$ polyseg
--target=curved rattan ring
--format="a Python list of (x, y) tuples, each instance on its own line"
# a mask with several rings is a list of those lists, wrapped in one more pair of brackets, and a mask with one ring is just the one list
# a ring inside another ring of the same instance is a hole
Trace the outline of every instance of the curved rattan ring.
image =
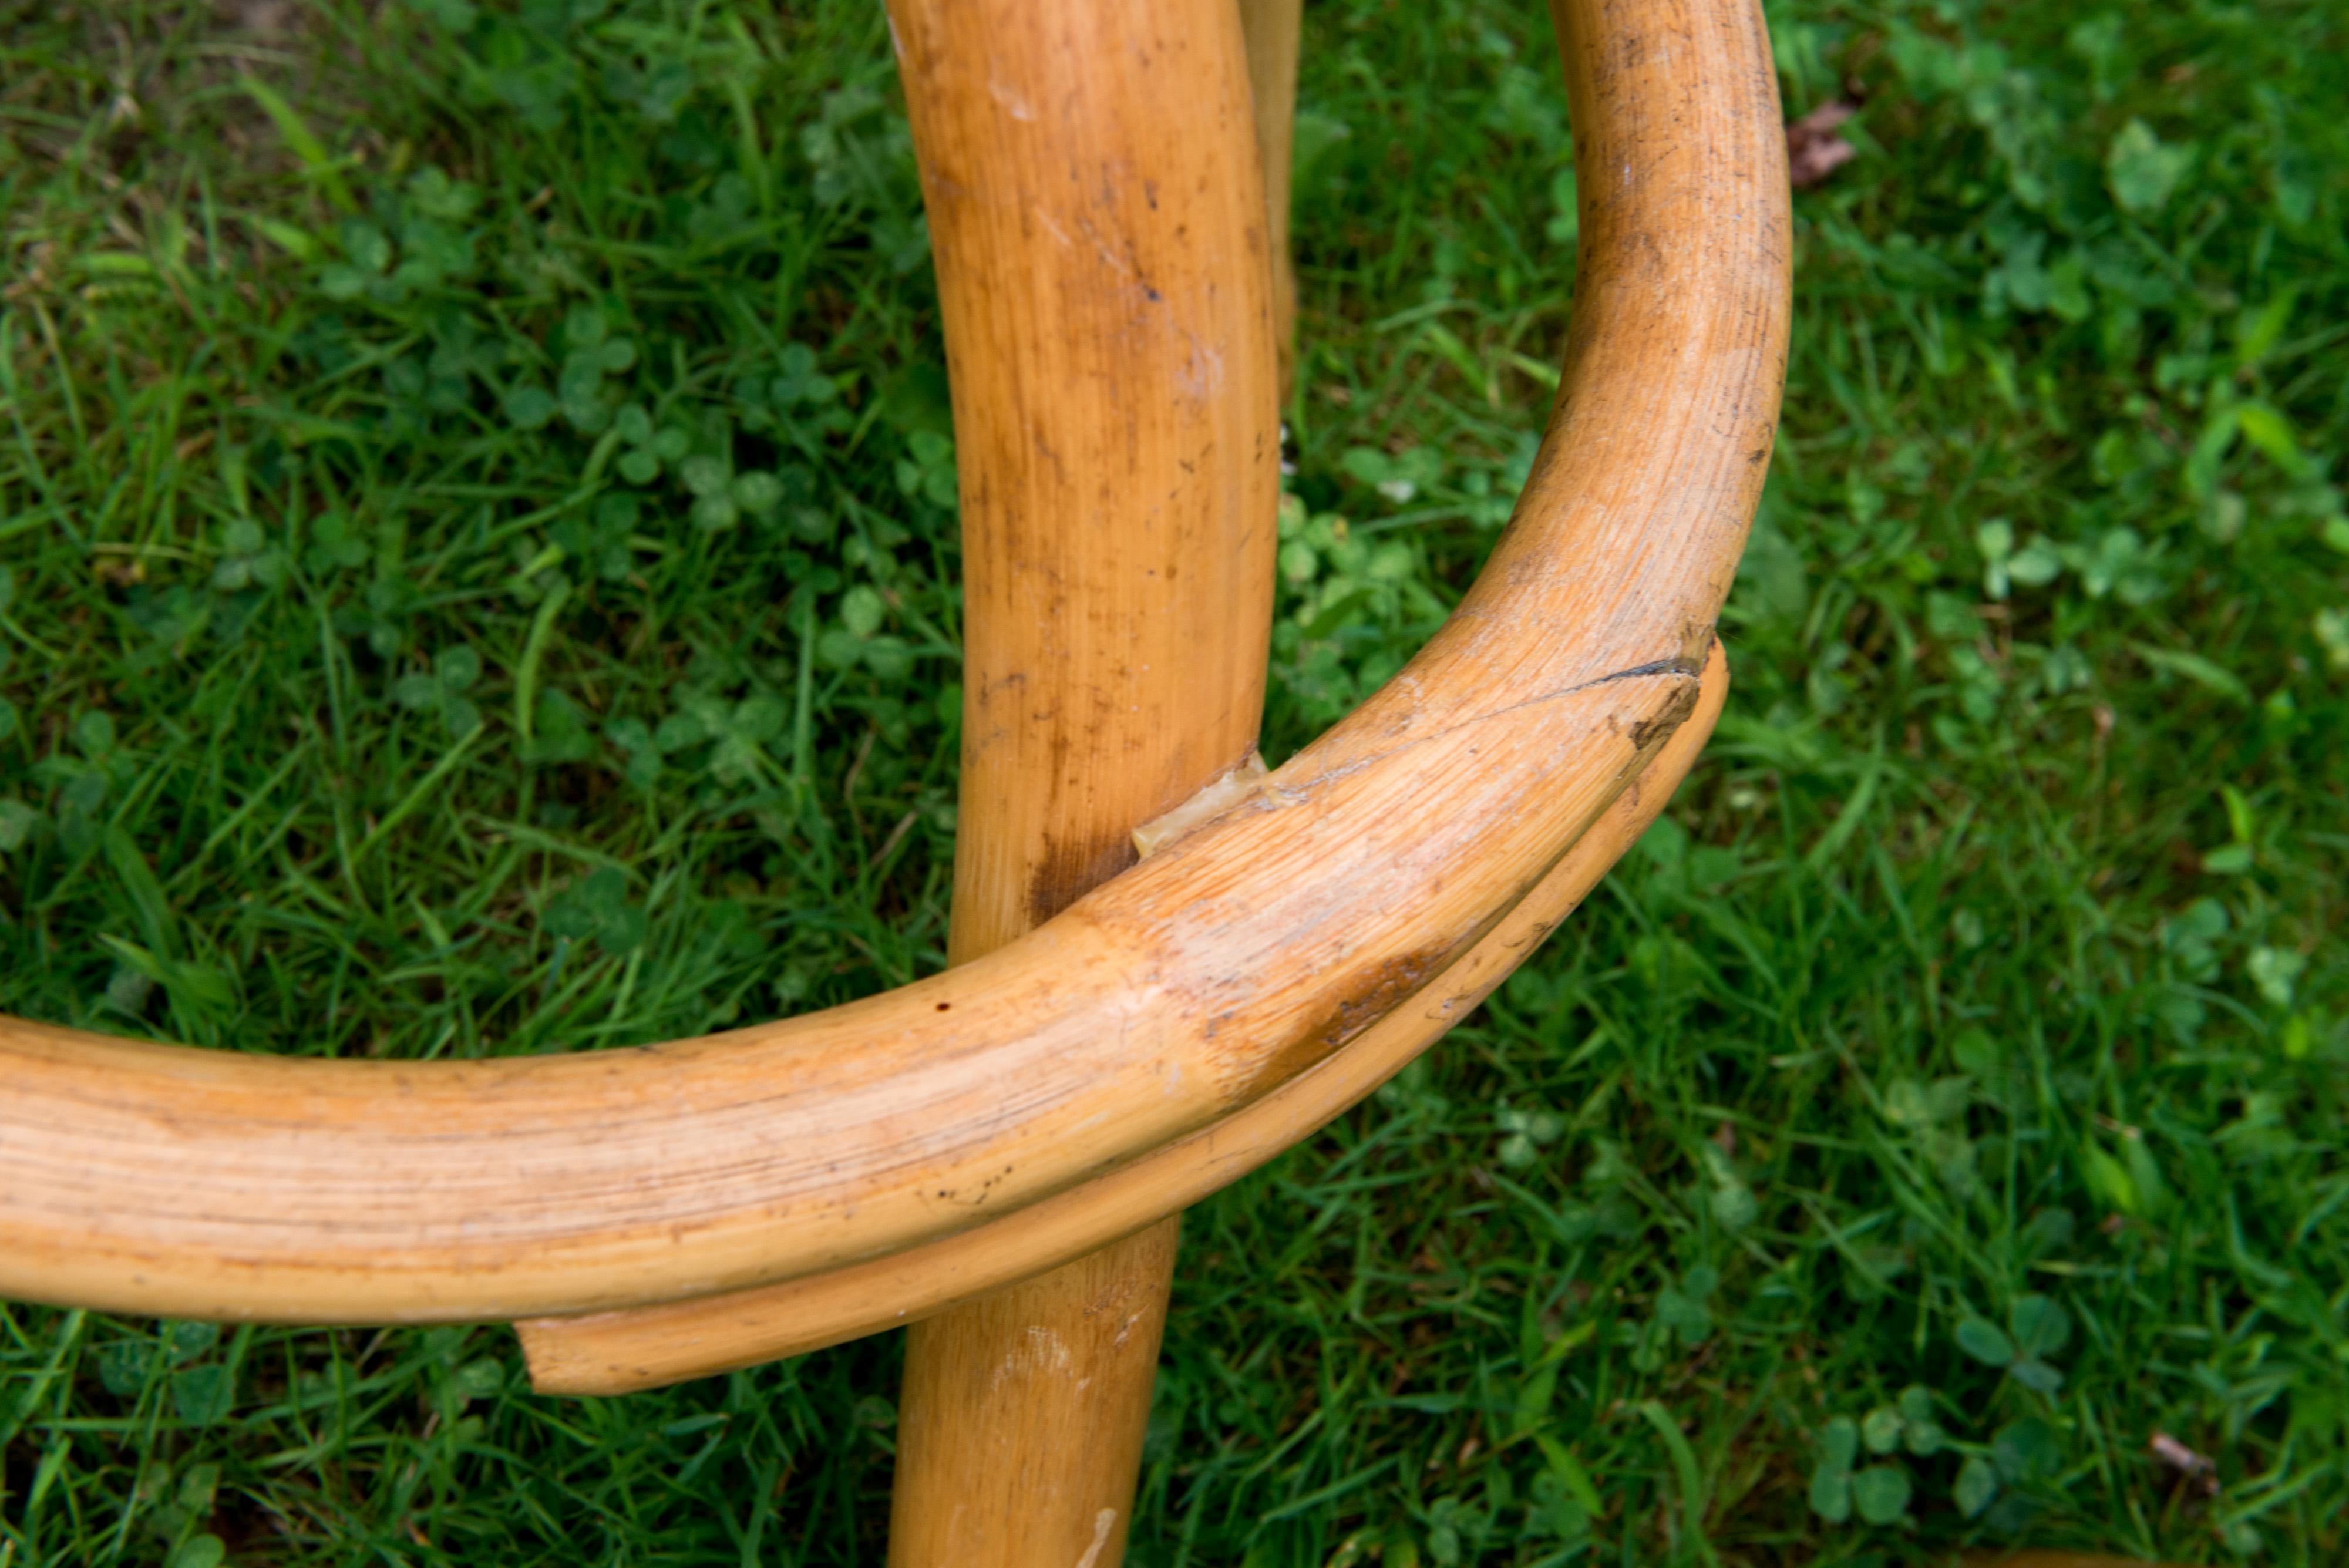
[[(1465, 963), (1576, 846), (1688, 720), (1770, 449), (1782, 379), (1788, 306), (1786, 191), (1773, 72), (1757, 7), (1743, 0), (1558, 0), (1582, 203), (1578, 292), (1558, 404), (1516, 518), (1456, 614), (1395, 680), (1236, 805), (1007, 949), (884, 996), (800, 1018), (662, 1046), (535, 1058), (416, 1064), (274, 1058), (149, 1044), (0, 1018), (0, 1293), (136, 1313), (317, 1323), (505, 1318), (658, 1303), (806, 1275), (928, 1243), (1076, 1188), (1230, 1117), (1336, 1054)], [(1089, 1221), (1103, 1241), (1149, 1219), (1147, 1192)]]

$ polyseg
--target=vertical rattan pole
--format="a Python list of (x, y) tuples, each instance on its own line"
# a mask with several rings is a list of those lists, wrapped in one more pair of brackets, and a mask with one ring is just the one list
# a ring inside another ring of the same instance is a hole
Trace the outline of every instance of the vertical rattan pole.
[(1297, 289), (1289, 237), (1294, 130), (1301, 33), (1302, 0), (1240, 0), (1240, 12), (1247, 56), (1255, 129), (1266, 189), (1273, 277), (1272, 296), (1281, 405), (1287, 408), (1295, 385)]
[[(1230, 0), (893, 0), (891, 11), (933, 230), (958, 443), (965, 572), (965, 730), (950, 959), (962, 962), (1010, 940), (1134, 860), (1130, 832), (1246, 758), (1257, 739), (1268, 637), (1278, 446), (1266, 217), (1238, 13)], [(1175, 1246), (1171, 1220), (1083, 1261), (916, 1325), (909, 1337), (890, 1557), (896, 1568), (1115, 1564), (1123, 1550)]]

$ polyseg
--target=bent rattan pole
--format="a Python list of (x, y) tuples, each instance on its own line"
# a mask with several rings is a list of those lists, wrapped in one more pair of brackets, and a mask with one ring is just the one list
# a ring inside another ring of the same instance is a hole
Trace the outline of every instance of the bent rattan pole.
[[(1279, 449), (1266, 224), (1240, 28), (1231, 0), (891, 0), (890, 12), (934, 240), (960, 466), (965, 701), (949, 962), (966, 962), (1012, 941), (1136, 859), (1133, 834), (1254, 753), (1268, 659)], [(1010, 1568), (1082, 1562), (1114, 1568), (1123, 1551), (1175, 1251), (1173, 1220), (917, 1325), (906, 1344), (887, 1558), (893, 1568)]]
[(1199, 1200), (1305, 1138), (1368, 1095), (1469, 1013), (1578, 903), (1661, 812), (1708, 738), (1727, 689), (1727, 668), (1717, 648), (1707, 666), (1699, 707), (1662, 752), (1563, 860), (1490, 934), (1413, 999), (1338, 1054), (1228, 1117), (1118, 1170), (969, 1231), (849, 1268), (724, 1295), (605, 1314), (517, 1323), (534, 1386), (543, 1393), (618, 1395), (792, 1356), (892, 1327), (1068, 1262), (1123, 1226), (1146, 1223)]
[(20, 1021), (0, 1022), (0, 1293), (133, 1313), (303, 1322), (499, 1319), (674, 1300), (814, 1272), (947, 1236), (1104, 1173), (1257, 1098), (1357, 1038), (1475, 944), (1573, 845), (1685, 720), (1767, 462), (1782, 379), (1787, 310), (1786, 183), (1771, 60), (1754, 0), (1559, 0), (1558, 9), (1580, 179), (1580, 275), (1557, 412), (1514, 521), (1454, 617), (1402, 673), (1235, 808), (997, 953), (884, 996), (806, 1017), (657, 1047), (539, 1058), (416, 1064), (279, 1059), (127, 1042)]

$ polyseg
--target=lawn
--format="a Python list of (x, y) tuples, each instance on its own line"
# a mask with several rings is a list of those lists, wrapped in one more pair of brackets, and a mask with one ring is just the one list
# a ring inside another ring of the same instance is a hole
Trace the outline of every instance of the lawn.
[[(1716, 738), (1665, 821), (1475, 1020), (1329, 1132), (1191, 1214), (1137, 1506), (1135, 1564), (1899, 1564), (2018, 1541), (2218, 1563), (2337, 1564), (2349, 1546), (2349, 15), (2326, 0), (2137, 6), (1773, 0), (1788, 117), (1844, 100), (1853, 158), (1797, 195), (1795, 342), (1772, 483), (1723, 625), (1737, 682)], [(952, 444), (926, 233), (880, 7), (870, 0), (11, 2), (0, 36), (0, 1012), (226, 1048), (425, 1058), (650, 1042), (870, 995), (942, 962), (959, 705)], [(898, 1337), (622, 1400), (536, 1397), (504, 1327), (336, 1333), (140, 1322), (0, 1303), (0, 1564), (843, 1564), (880, 1560)], [(1454, 601), (1506, 519), (1556, 380), (1576, 242), (1568, 137), (1547, 19), (1527, 0), (1312, 0), (1297, 140), (1302, 345), (1266, 750), (1277, 762), (1396, 670)]]

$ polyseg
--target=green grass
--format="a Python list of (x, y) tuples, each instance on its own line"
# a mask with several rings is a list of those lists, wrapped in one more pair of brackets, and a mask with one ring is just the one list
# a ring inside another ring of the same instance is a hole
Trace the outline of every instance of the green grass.
[[(1756, 538), (1724, 623), (1738, 681), (1717, 739), (1666, 822), (1476, 1021), (1326, 1135), (1193, 1213), (1131, 1555), (1144, 1564), (1930, 1563), (2014, 1540), (2213, 1562), (2339, 1563), (2349, 1506), (2349, 528), (2336, 479), (2349, 429), (2349, 21), (2322, 0), (2129, 7), (1789, 1), (1771, 6), (1789, 113), (1856, 91), (1857, 159), (1798, 200), (1797, 318), (1785, 431)], [(958, 697), (950, 437), (919, 196), (877, 6), (647, 0), (17, 5), (0, 31), (0, 1010), (88, 1027), (272, 1052), (443, 1057), (655, 1040), (868, 995), (941, 962)], [(0, 1306), (0, 1564), (849, 1563), (879, 1560), (893, 1437), (894, 1337), (623, 1401), (534, 1397), (509, 1333), (222, 1331)], [(1569, 307), (1573, 230), (1558, 73), (1539, 8), (1494, 0), (1316, 0), (1308, 23), (1298, 213), (1305, 347), (1268, 749), (1293, 750), (1401, 663), (1474, 574), (1523, 472)], [(2208, 1486), (2152, 1457), (2157, 1431), (2211, 1459)]]

